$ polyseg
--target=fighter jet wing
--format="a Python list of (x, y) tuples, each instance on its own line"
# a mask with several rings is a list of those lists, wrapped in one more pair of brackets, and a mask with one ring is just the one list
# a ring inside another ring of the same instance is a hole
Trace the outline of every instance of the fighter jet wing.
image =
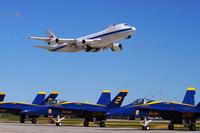
[(185, 113), (183, 112), (192, 113), (197, 112), (195, 110), (191, 110), (189, 107), (187, 110), (187, 107), (183, 108), (175, 107), (177, 106), (170, 107), (166, 106), (168, 107), (153, 106), (147, 106), (143, 105), (145, 106), (139, 106), (135, 107), (136, 110), (147, 111), (152, 111), (167, 112), (178, 112)]
[(95, 112), (93, 113), (98, 112), (106, 112), (106, 110), (102, 108), (100, 107), (102, 106), (90, 106), (90, 104), (75, 103), (71, 103), (67, 104), (63, 104), (59, 105), (59, 104), (56, 106), (52, 106), (51, 109), (57, 110), (61, 110), (65, 111), (69, 110), (78, 111), (82, 111)]

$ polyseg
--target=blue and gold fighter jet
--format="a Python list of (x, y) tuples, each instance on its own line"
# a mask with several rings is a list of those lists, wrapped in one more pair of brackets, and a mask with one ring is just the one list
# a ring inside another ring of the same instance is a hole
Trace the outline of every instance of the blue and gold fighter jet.
[(100, 127), (105, 127), (106, 113), (111, 109), (120, 107), (124, 99), (128, 92), (127, 90), (121, 90), (117, 96), (111, 101), (110, 100), (110, 91), (107, 90), (103, 92), (100, 98), (97, 103), (97, 104), (88, 103), (76, 102), (63, 102), (53, 105), (40, 106), (39, 108), (32, 109), (24, 111), (23, 113), (26, 115), (37, 115), (50, 116), (55, 117), (54, 122), (55, 120), (56, 126), (61, 126), (61, 121), (70, 116), (71, 117), (75, 117), (84, 118), (83, 126), (89, 126), (89, 122), (96, 122), (94, 123), (99, 124)]
[(32, 103), (15, 102), (3, 102), (2, 100), (4, 99), (5, 95), (4, 93), (0, 94), (0, 101), (1, 99), (0, 106), (0, 113), (11, 113), (15, 115), (19, 115), (20, 117), (20, 122), (23, 123), (24, 123), (26, 118), (32, 119), (31, 120), (31, 122), (34, 124), (38, 121), (36, 120), (37, 116), (31, 115), (27, 115), (27, 116), (21, 113), (22, 112), (29, 109), (33, 109), (46, 104), (50, 104), (51, 102), (55, 100), (55, 99), (58, 95), (58, 92), (53, 92), (48, 96), (45, 98), (46, 93), (44, 92), (39, 92), (36, 96)]
[(194, 106), (195, 104), (194, 96), (195, 94), (195, 88), (187, 88), (187, 90), (184, 98), (182, 103), (172, 102), (164, 102), (152, 100), (151, 99), (141, 98), (136, 100), (130, 104), (120, 107), (112, 109), (109, 110), (106, 114), (107, 117), (128, 117), (132, 119), (138, 118), (145, 119), (142, 123), (143, 127), (143, 129), (149, 129), (148, 123), (151, 122), (151, 119), (146, 119), (151, 116), (157, 117), (161, 117), (164, 119), (170, 120), (171, 122), (169, 125), (169, 129), (174, 129), (174, 124), (179, 124), (184, 122), (185, 127), (190, 125), (190, 129), (193, 130), (195, 129), (194, 125), (195, 121), (199, 116), (199, 109), (200, 105)]
[(194, 131), (196, 130), (196, 120), (199, 119), (200, 119), (200, 103), (198, 103), (195, 107), (195, 102), (194, 98), (195, 92), (195, 88), (190, 87), (192, 88), (187, 88), (187, 91), (184, 98), (183, 102), (169, 102), (157, 101), (153, 101), (139, 105), (135, 107), (136, 111), (136, 117), (143, 118), (144, 120), (142, 123), (143, 126), (142, 127), (143, 130), (148, 130), (150, 129), (149, 124), (149, 122), (151, 122), (153, 118), (158, 117), (160, 117), (165, 120), (169, 120), (170, 122), (168, 126), (169, 131), (170, 130), (174, 130), (174, 124), (176, 124), (185, 125), (183, 126), (189, 128), (189, 130)]

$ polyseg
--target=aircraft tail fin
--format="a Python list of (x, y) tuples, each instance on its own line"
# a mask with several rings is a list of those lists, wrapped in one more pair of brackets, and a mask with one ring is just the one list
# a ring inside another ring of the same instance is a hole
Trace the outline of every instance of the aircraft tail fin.
[(183, 103), (188, 104), (195, 105), (195, 98), (194, 97), (196, 88), (190, 87), (188, 88), (187, 89), (187, 90), (183, 100)]
[(109, 99), (111, 99), (111, 95), (109, 90), (103, 90), (103, 91), (97, 103), (97, 104), (108, 105), (109, 104), (111, 100)]
[(200, 102), (199, 102), (196, 107), (196, 109), (200, 109)]
[(118, 94), (110, 103), (107, 107), (109, 108), (113, 108), (120, 107), (125, 97), (126, 95), (127, 97), (128, 90), (121, 90)]
[(4, 92), (0, 92), (0, 102), (3, 102), (6, 94)]
[(36, 96), (32, 103), (33, 104), (39, 104), (37, 105), (42, 104), (40, 103), (44, 100), (46, 93), (44, 92), (39, 92)]
[(48, 104), (48, 103), (52, 103), (57, 97), (59, 93), (57, 92), (50, 92), (52, 93), (48, 95), (41, 103), (41, 105)]

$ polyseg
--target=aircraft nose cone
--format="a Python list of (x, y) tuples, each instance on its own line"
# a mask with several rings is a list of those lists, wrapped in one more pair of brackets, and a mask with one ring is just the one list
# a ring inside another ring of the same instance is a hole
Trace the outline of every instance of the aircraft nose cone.
[(134, 27), (131, 28), (133, 29), (131, 30), (136, 31), (136, 28)]

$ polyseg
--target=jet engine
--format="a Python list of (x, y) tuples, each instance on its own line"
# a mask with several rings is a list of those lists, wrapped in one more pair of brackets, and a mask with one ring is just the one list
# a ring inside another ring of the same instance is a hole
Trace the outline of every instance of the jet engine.
[(113, 51), (121, 51), (123, 48), (121, 44), (117, 43), (113, 43), (111, 49)]

